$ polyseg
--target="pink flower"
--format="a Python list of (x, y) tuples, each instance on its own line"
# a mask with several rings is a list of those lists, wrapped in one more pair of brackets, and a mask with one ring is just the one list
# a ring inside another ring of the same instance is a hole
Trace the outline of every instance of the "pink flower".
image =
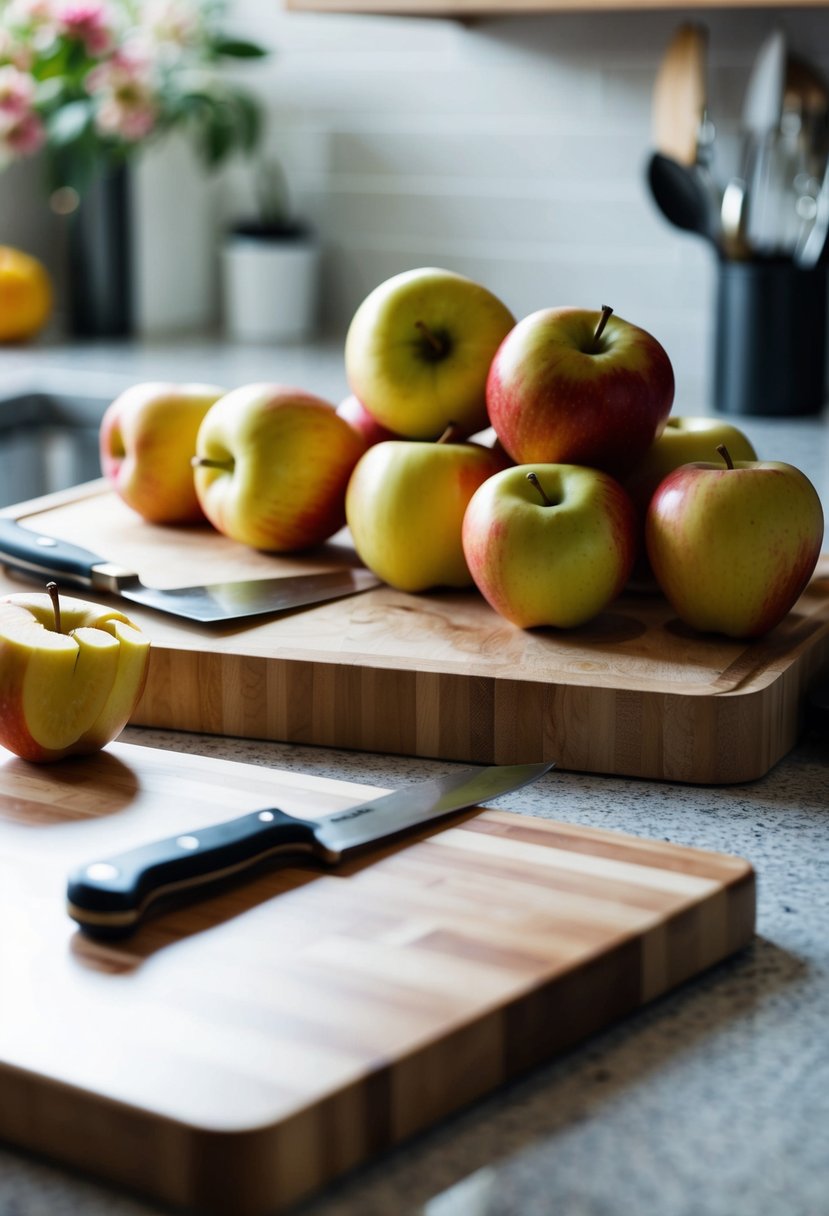
[(12, 65), (8, 64), (0, 68), (0, 111), (5, 116), (16, 119), (24, 117), (31, 109), (34, 98), (35, 88), (34, 82), (29, 75)]
[(70, 40), (81, 42), (90, 56), (98, 57), (109, 51), (113, 45), (113, 30), (106, 5), (99, 0), (69, 0), (59, 6), (54, 15), (58, 32)]
[(29, 156), (38, 152), (45, 142), (46, 132), (42, 122), (38, 115), (31, 111), (21, 116), (15, 116), (4, 113), (0, 114), (0, 144), (15, 156)]
[(158, 115), (159, 107), (153, 84), (150, 64), (144, 58), (118, 50), (110, 59), (94, 68), (86, 78), (87, 91), (97, 100), (95, 123), (100, 133), (120, 138), (128, 142), (137, 142), (147, 137), (154, 129)]

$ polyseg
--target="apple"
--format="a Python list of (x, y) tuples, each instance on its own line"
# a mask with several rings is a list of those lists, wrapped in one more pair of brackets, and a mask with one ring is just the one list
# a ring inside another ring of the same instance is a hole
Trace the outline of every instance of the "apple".
[(349, 423), (365, 441), (366, 446), (371, 446), (376, 443), (398, 438), (396, 434), (380, 424), (354, 394), (350, 394), (341, 401), (336, 410), (337, 414)]
[(213, 385), (193, 383), (148, 382), (132, 386), (119, 395), (106, 409), (99, 426), (99, 447), (102, 471), (124, 502), (150, 522), (177, 524), (203, 522), (204, 518), (196, 494), (191, 463), (199, 427), (208, 410), (226, 390)]
[(365, 442), (348, 422), (337, 415), (334, 405), (302, 389), (271, 383), (252, 383), (226, 393), (207, 412), (198, 433), (193, 463), (196, 492), (205, 515), (220, 533), (254, 548), (269, 551), (296, 551), (321, 543), (342, 527), (345, 521), (345, 490), (353, 468), (365, 450)]
[(52, 762), (72, 754), (86, 754), (99, 750), (123, 730), (142, 694), (148, 666), (150, 641), (123, 613), (68, 596), (58, 598), (56, 584), (49, 584), (50, 593), (15, 594), (0, 601), (0, 743), (19, 756), (33, 762)]
[(651, 496), (659, 484), (670, 472), (686, 463), (714, 461), (720, 444), (726, 446), (733, 460), (757, 461), (757, 453), (747, 436), (735, 426), (721, 420), (703, 416), (672, 416), (667, 419), (665, 427), (623, 482), (642, 515), (643, 521)]
[(425, 267), (400, 273), (377, 286), (358, 307), (349, 326), (345, 346), (346, 375), (351, 390), (379, 423), (402, 437), (435, 441), (451, 423), (465, 436), (488, 426), (485, 389), (490, 363), (499, 345), (516, 321), (505, 305), (485, 287), (464, 276), (444, 269)]
[(824, 518), (819, 496), (806, 475), (790, 464), (768, 461), (732, 461), (727, 448), (720, 447), (721, 462), (687, 463), (666, 476), (654, 493), (647, 511), (645, 533), (648, 556), (656, 579), (679, 618), (694, 629), (721, 633), (738, 639), (764, 635), (784, 618), (802, 593), (817, 564), (824, 535)]
[(668, 418), (664, 429), (623, 482), (637, 509), (640, 521), (640, 538), (639, 553), (631, 577), (630, 590), (651, 593), (660, 591), (649, 565), (644, 539), (644, 528), (647, 508), (653, 493), (665, 476), (683, 464), (714, 459), (719, 445), (724, 444), (735, 460), (757, 460), (756, 451), (747, 436), (735, 426), (724, 421), (702, 416), (673, 416)]
[(674, 399), (674, 376), (670, 359), (661, 344), (650, 333), (614, 315), (606, 305), (600, 313), (571, 307), (541, 309), (522, 319), (504, 339), (493, 359), (487, 382), (486, 397), (490, 421), (503, 445), (516, 463), (567, 463), (591, 466), (621, 477), (631, 470), (663, 429)]
[(472, 582), (462, 548), (461, 531), (464, 513), (472, 495), (484, 481), (504, 467), (499, 454), (486, 447), (458, 440), (457, 433), (450, 430), (439, 441), (395, 440), (373, 445), (359, 460), (350, 479), (346, 497), (346, 516), (357, 554), (368, 568), (389, 585), (404, 591), (417, 592), (438, 587), (468, 587)]
[(464, 553), (475, 584), (495, 611), (522, 629), (539, 626), (574, 627), (591, 620), (618, 596), (628, 579), (636, 553), (636, 511), (627, 493), (615, 479), (600, 470), (576, 465), (542, 463), (509, 467), (484, 483), (472, 497), (464, 517), (462, 535)]

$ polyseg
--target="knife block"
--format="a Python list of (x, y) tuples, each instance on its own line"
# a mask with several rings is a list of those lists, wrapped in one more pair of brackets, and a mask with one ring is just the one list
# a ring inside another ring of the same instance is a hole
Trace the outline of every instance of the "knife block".
[(826, 374), (827, 276), (824, 263), (808, 270), (796, 266), (789, 259), (766, 259), (743, 261), (721, 261), (718, 266), (714, 360), (713, 404), (717, 413), (762, 416), (800, 416), (820, 414), (825, 404)]

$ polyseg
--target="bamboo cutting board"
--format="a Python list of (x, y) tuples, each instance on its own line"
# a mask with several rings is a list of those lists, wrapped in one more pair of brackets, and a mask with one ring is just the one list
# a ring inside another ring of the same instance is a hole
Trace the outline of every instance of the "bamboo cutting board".
[[(63, 911), (67, 871), (117, 851), (269, 805), (307, 816), (343, 808), (379, 792), (367, 787), (115, 742), (95, 757), (36, 767), (0, 751), (0, 952), (0, 1137), (173, 1204), (228, 1216), (272, 1214), (726, 957), (749, 942), (754, 929), (754, 874), (739, 858), (499, 811), (469, 811), (333, 870), (273, 869), (188, 908), (169, 911), (119, 943), (86, 940)], [(552, 803), (561, 775), (544, 777)]]
[[(829, 661), (829, 558), (791, 614), (763, 640), (749, 643), (694, 633), (680, 624), (662, 597), (623, 595), (604, 613), (581, 629), (522, 631), (497, 616), (475, 590), (411, 595), (385, 587), (299, 612), (219, 626), (200, 626), (114, 599), (151, 637), (153, 645), (147, 688), (133, 721), (139, 725), (475, 762), (527, 762), (554, 758), (565, 769), (704, 783), (749, 781), (767, 772), (797, 741), (807, 685)], [(137, 570), (146, 583), (166, 587), (328, 568), (357, 561), (346, 532), (315, 552), (291, 558), (260, 554), (207, 528), (184, 529), (148, 525), (100, 482), (9, 509), (8, 514)], [(0, 570), (0, 594), (32, 588), (18, 577)]]

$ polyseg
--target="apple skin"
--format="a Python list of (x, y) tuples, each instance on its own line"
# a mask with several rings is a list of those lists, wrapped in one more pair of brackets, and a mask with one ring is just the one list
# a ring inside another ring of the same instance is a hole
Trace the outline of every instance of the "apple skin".
[(401, 437), (434, 441), (452, 424), (465, 436), (488, 426), (485, 389), (490, 363), (499, 345), (516, 321), (505, 305), (485, 287), (464, 276), (441, 268), (423, 267), (396, 275), (377, 286), (356, 310), (348, 330), (345, 346), (346, 375), (350, 388), (378, 422)]
[(683, 465), (664, 478), (652, 497), (646, 516), (645, 537), (651, 568), (661, 588), (680, 620), (695, 629), (743, 639), (762, 636), (780, 622), (795, 604), (815, 569), (823, 542), (824, 518), (819, 496), (809, 479), (793, 465), (768, 461), (735, 461), (732, 469), (724, 463), (699, 462)]
[(353, 394), (348, 394), (337, 407), (336, 413), (351, 425), (363, 439), (367, 447), (372, 446), (377, 443), (399, 438), (396, 434), (380, 424), (357, 397)]
[[(535, 464), (510, 467), (487, 481), (474, 495), (463, 518), (462, 541), (468, 565), (478, 589), (496, 612), (519, 627), (553, 626), (568, 629), (585, 623), (605, 609), (623, 590), (636, 555), (636, 512), (626, 492), (616, 480), (602, 471), (582, 466), (559, 464)], [(552, 505), (547, 505), (527, 475), (534, 472)]]
[(198, 429), (208, 410), (225, 391), (217, 386), (191, 383), (149, 382), (135, 385), (121, 393), (104, 412), (99, 429), (99, 448), (102, 471), (124, 502), (149, 522), (161, 524), (185, 524), (203, 522), (204, 518), (195, 490), (191, 459), (194, 454)]
[(61, 633), (54, 631), (54, 612), (50, 595), (34, 593), (9, 596), (0, 602), (0, 743), (20, 757), (33, 762), (53, 762), (73, 754), (88, 754), (99, 750), (119, 734), (128, 721), (144, 690), (151, 642), (124, 614), (72, 597), (60, 596)]
[[(297, 551), (320, 544), (345, 524), (345, 492), (352, 470), (365, 449), (365, 443), (352, 426), (336, 414), (334, 405), (304, 390), (274, 383), (255, 383), (235, 389), (218, 400), (207, 413), (198, 432), (194, 476), (196, 491), (204, 514), (220, 533), (262, 551)], [(215, 468), (198, 464), (204, 460), (217, 463)]]
[(749, 438), (735, 426), (724, 421), (704, 416), (672, 416), (667, 419), (665, 427), (627, 477), (622, 481), (641, 514), (643, 520), (653, 493), (668, 474), (684, 464), (699, 462), (717, 462), (717, 445), (725, 445), (733, 461), (757, 461), (757, 454)]
[(485, 391), (490, 421), (504, 447), (516, 463), (569, 463), (599, 468), (619, 478), (631, 470), (661, 432), (670, 413), (674, 395), (674, 375), (670, 359), (661, 344), (648, 332), (611, 314), (597, 343), (594, 338), (602, 313), (567, 307), (539, 310), (522, 319), (506, 337), (493, 358)]
[(370, 570), (389, 585), (411, 593), (439, 587), (463, 588), (473, 585), (461, 542), (462, 521), (469, 499), (483, 482), (504, 467), (499, 453), (473, 443), (396, 440), (374, 445), (361, 457), (351, 477), (346, 497), (346, 516), (357, 554)]

